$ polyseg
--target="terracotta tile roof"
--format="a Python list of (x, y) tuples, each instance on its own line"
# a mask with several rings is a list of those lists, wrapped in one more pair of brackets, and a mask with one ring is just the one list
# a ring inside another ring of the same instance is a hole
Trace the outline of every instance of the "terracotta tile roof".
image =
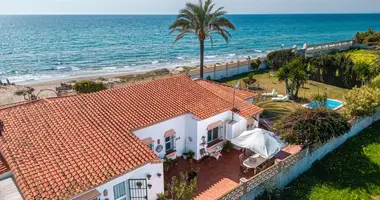
[(0, 175), (10, 171), (10, 169), (7, 163), (1, 153), (0, 154)]
[[(233, 108), (230, 102), (221, 98), (186, 76), (174, 76), (165, 78), (120, 88), (102, 91), (97, 93), (39, 100), (21, 105), (0, 110), (0, 119), (4, 124), (0, 145), (0, 150), (6, 160), (25, 199), (65, 199), (89, 190), (113, 178), (117, 177), (149, 162), (159, 162), (155, 154), (145, 146), (143, 142), (129, 131), (139, 128), (190, 112), (202, 120)], [(239, 99), (237, 105), (240, 114), (247, 116), (259, 111), (259, 108)]]
[[(203, 87), (211, 91), (217, 95), (223, 98), (227, 95), (233, 94), (233, 89), (231, 86), (221, 83), (206, 80), (198, 79), (194, 79), (194, 81), (201, 85)], [(240, 98), (244, 100), (254, 97), (260, 96), (259, 95), (259, 94), (248, 90), (242, 89), (236, 89), (235, 91), (235, 95)]]
[[(263, 109), (247, 102), (244, 100), (254, 97), (258, 96), (258, 94), (257, 93), (246, 90), (240, 89), (236, 89), (235, 92), (235, 107), (238, 110), (235, 112), (244, 117), (249, 118), (254, 115), (261, 113)], [(215, 82), (204, 80), (199, 79), (195, 79), (194, 81), (209, 91), (232, 104), (233, 102), (233, 88), (227, 85)]]

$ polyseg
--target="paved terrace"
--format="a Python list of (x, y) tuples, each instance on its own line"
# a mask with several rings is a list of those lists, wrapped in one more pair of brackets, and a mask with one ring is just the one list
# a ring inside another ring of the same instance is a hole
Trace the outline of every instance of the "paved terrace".
[[(196, 193), (196, 200), (212, 200), (217, 199), (222, 196), (226, 193), (235, 188), (240, 184), (240, 179), (243, 178), (249, 179), (255, 176), (251, 171), (245, 174), (241, 174), (240, 167), (239, 155), (241, 152), (237, 150), (234, 150), (228, 153), (226, 152), (222, 152), (222, 157), (218, 160), (211, 158), (198, 162), (194, 162), (194, 167), (199, 168), (197, 179), (198, 187)], [(179, 177), (180, 172), (188, 171), (190, 167), (189, 161), (179, 158), (177, 162), (178, 166), (170, 168), (168, 172), (165, 172), (165, 183), (169, 182), (172, 176), (176, 176)], [(299, 146), (288, 146), (276, 155), (276, 158), (281, 160), (300, 151), (301, 150)]]

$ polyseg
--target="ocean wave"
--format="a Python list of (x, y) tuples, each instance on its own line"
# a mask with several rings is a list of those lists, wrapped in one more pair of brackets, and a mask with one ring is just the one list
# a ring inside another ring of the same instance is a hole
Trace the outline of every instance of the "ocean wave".
[(81, 68), (75, 67), (72, 66), (71, 69), (73, 71), (79, 71), (80, 69)]
[(68, 67), (66, 66), (57, 66), (56, 69), (59, 70), (64, 69), (68, 69)]
[(186, 58), (179, 56), (175, 58), (178, 60), (186, 60), (184, 59)]
[(260, 50), (252, 50), (257, 53), (262, 53), (264, 51)]
[(106, 70), (113, 70), (118, 68), (116, 67), (104, 67), (101, 69)]
[(212, 56), (205, 56), (205, 58), (210, 59), (218, 57), (215, 55), (210, 55)]
[(233, 53), (234, 54), (227, 54), (228, 57), (233, 57), (237, 55)]
[(151, 64), (158, 64), (160, 62), (157, 60), (153, 61), (152, 60)]

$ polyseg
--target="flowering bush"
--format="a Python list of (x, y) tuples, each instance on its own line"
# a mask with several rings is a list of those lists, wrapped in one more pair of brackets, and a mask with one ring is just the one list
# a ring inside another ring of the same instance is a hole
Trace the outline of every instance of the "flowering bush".
[(369, 84), (368, 86), (372, 88), (380, 88), (380, 75), (379, 75), (373, 79)]
[(349, 91), (345, 97), (346, 104), (345, 107), (345, 112), (349, 115), (353, 117), (356, 116), (360, 117), (361, 116), (365, 116), (372, 115), (376, 112), (376, 108), (380, 106), (380, 88), (373, 88), (366, 86), (364, 86), (360, 88), (355, 88)]
[(345, 118), (340, 115), (339, 113), (322, 108), (318, 108), (316, 109), (299, 109), (287, 116), (286, 116), (275, 124), (275, 129), (280, 135), (282, 139), (291, 144), (302, 145), (303, 147), (307, 147), (312, 145), (316, 143), (323, 143), (327, 142), (331, 138), (340, 136), (344, 134), (349, 131), (350, 125)]
[(74, 90), (78, 93), (91, 93), (96, 92), (107, 89), (106, 85), (105, 85), (101, 82), (97, 82), (85, 80), (81, 81), (80, 81), (74, 84), (73, 89)]

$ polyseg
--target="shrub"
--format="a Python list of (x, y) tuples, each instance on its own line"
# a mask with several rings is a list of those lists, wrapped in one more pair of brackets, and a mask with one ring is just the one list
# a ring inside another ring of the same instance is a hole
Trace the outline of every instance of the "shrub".
[(338, 113), (324, 108), (319, 108), (315, 109), (299, 109), (287, 116), (286, 116), (275, 124), (275, 128), (283, 140), (291, 144), (302, 145), (303, 147), (307, 147), (319, 143), (323, 143), (327, 142), (331, 138), (340, 136), (344, 134), (350, 130), (350, 125), (345, 118)]
[(313, 94), (312, 97), (313, 100), (319, 103), (321, 103), (319, 104), (323, 107), (325, 107), (327, 99), (327, 95), (326, 93), (322, 95), (323, 94), (316, 93), (318, 94)]
[(224, 143), (223, 148), (222, 150), (226, 152), (231, 152), (229, 151), (233, 150), (233, 144), (229, 141), (228, 141)]
[(85, 80), (83, 81), (81, 81), (74, 84), (73, 89), (74, 90), (78, 93), (91, 93), (96, 92), (107, 89), (107, 87), (101, 82), (97, 82)]
[(346, 104), (345, 106), (345, 110), (347, 114), (353, 117), (356, 116), (358, 117), (372, 115), (376, 112), (376, 108), (380, 106), (380, 88), (374, 88), (366, 86), (364, 86), (360, 88), (355, 88), (349, 91), (345, 97)]
[(288, 49), (286, 50), (282, 50), (270, 52), (267, 56), (267, 62), (271, 64), (270, 65), (274, 67), (274, 69), (278, 69), (283, 66), (290, 62), (292, 60), (297, 57), (295, 53), (294, 53), (292, 49)]
[(254, 70), (258, 70), (261, 64), (261, 63), (260, 59), (255, 59), (257, 60), (252, 61), (250, 65), (250, 68)]
[(379, 75), (373, 79), (369, 84), (368, 86), (372, 88), (380, 88), (380, 75)]

